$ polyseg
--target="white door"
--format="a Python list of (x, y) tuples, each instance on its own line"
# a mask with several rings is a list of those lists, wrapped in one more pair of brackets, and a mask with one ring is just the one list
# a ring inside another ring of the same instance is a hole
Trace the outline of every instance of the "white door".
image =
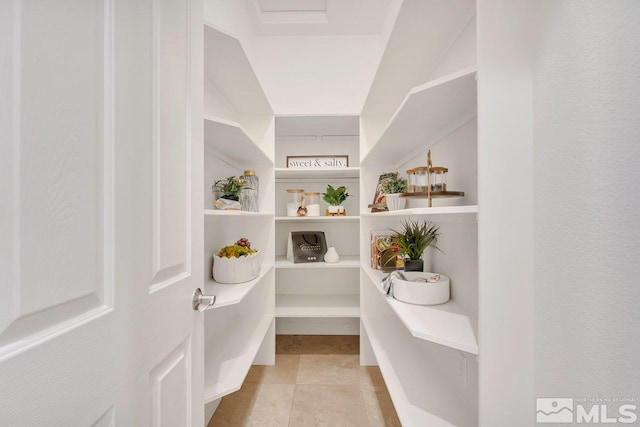
[(202, 5), (196, 0), (7, 0), (0, 3), (0, 426), (142, 426), (153, 425), (182, 426), (203, 425), (202, 315), (191, 308), (192, 291), (202, 283), (202, 65)]

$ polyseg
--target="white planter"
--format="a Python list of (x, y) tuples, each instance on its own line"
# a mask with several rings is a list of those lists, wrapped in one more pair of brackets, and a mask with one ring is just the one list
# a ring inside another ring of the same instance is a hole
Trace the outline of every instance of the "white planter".
[(344, 206), (340, 205), (340, 206), (329, 205), (328, 204), (327, 209), (330, 214), (339, 214), (343, 212), (344, 212)]
[(234, 284), (248, 282), (258, 277), (262, 263), (262, 251), (257, 251), (256, 253), (242, 257), (236, 258), (232, 258), (220, 257), (214, 254), (213, 259), (213, 277), (216, 282), (227, 284)]
[(450, 279), (446, 276), (440, 274), (440, 279), (436, 282), (414, 282), (413, 279), (420, 278), (430, 278), (436, 274), (427, 272), (404, 272), (404, 275), (410, 280), (406, 281), (396, 278), (393, 281), (393, 294), (394, 298), (400, 301), (412, 304), (421, 305), (433, 305), (445, 303), (450, 299)]
[(395, 193), (393, 194), (386, 194), (385, 197), (387, 208), (391, 211), (400, 210), (405, 208), (406, 204), (406, 198), (399, 196), (403, 193)]

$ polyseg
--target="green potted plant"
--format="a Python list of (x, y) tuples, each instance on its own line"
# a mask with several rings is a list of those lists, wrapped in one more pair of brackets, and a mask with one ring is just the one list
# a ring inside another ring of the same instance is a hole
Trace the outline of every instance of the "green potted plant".
[(326, 213), (327, 216), (334, 215), (346, 215), (346, 211), (342, 203), (350, 196), (347, 192), (347, 188), (345, 186), (341, 186), (335, 189), (332, 185), (327, 185), (326, 192), (322, 193), (323, 200), (329, 204)]
[(243, 181), (234, 176), (224, 179), (216, 181), (212, 187), (212, 191), (222, 193), (222, 195), (220, 198), (231, 200), (238, 201), (240, 193), (245, 185)]
[(225, 179), (219, 180), (214, 183), (212, 187), (212, 192), (214, 193), (216, 200), (214, 204), (216, 208), (224, 210), (238, 210), (242, 208), (239, 202), (239, 197), (241, 192), (245, 186), (245, 182), (234, 176), (232, 176)]
[(400, 254), (405, 257), (405, 271), (424, 271), (424, 262), (422, 258), (424, 251), (430, 246), (440, 250), (436, 245), (439, 234), (439, 228), (428, 221), (417, 222), (410, 220), (406, 220), (402, 225), (402, 230), (399, 231), (393, 230), (393, 238), (400, 248)]
[(384, 194), (387, 207), (390, 211), (404, 209), (406, 203), (406, 199), (400, 196), (407, 192), (408, 187), (407, 180), (396, 173), (388, 178), (382, 185), (381, 190)]

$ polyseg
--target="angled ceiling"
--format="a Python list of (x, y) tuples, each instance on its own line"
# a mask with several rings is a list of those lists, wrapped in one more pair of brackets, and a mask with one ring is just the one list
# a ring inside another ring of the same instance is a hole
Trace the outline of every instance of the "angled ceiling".
[(380, 34), (388, 12), (390, 0), (244, 0), (249, 15), (253, 24), (256, 35), (286, 36), (305, 35), (367, 35)]

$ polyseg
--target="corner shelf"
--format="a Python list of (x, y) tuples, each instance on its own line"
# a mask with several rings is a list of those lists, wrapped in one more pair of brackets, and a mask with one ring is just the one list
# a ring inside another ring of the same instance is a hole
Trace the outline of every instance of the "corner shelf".
[(428, 306), (413, 305), (398, 301), (383, 294), (379, 282), (386, 274), (375, 271), (369, 267), (362, 267), (373, 285), (379, 292), (381, 297), (385, 299), (396, 315), (414, 337), (473, 354), (478, 355), (478, 346), (473, 326), (470, 318), (464, 310), (452, 300), (444, 304)]
[(381, 135), (361, 161), (362, 165), (392, 165), (401, 164), (404, 160), (416, 156), (416, 150), (425, 150), (440, 139), (470, 120), (477, 115), (477, 94), (476, 75), (477, 67), (473, 66), (413, 88), (405, 98), (387, 124)]
[(204, 23), (204, 76), (215, 85), (239, 114), (273, 115), (273, 111), (239, 39), (216, 28), (210, 24)]
[[(431, 192), (431, 199), (448, 198), (453, 198), (464, 197), (464, 191), (439, 191), (437, 192)], [(408, 198), (427, 199), (429, 198), (429, 192), (415, 192), (413, 193), (403, 193), (400, 197)]]
[(238, 166), (245, 164), (248, 162), (254, 165), (268, 167), (273, 166), (273, 162), (260, 146), (255, 143), (240, 124), (220, 118), (212, 116), (206, 116), (204, 119), (204, 137), (205, 147), (226, 161)]
[(275, 218), (276, 223), (293, 222), (357, 222), (360, 220), (360, 216), (333, 216), (301, 217), (297, 217), (279, 216)]
[(435, 0), (418, 0), (420, 1), (403, 2), (398, 11), (393, 29), (390, 33), (381, 59), (362, 110), (361, 117), (362, 132), (370, 147), (379, 139), (384, 127), (409, 91), (414, 87), (423, 83), (434, 71), (443, 57), (459, 37), (464, 33), (465, 29), (476, 13), (476, 0), (439, 1)]
[(291, 317), (296, 318), (343, 318), (347, 317), (356, 318), (360, 317), (360, 299), (359, 295), (315, 295), (283, 294), (276, 294), (276, 303), (275, 318)]
[(362, 316), (361, 321), (376, 359), (397, 413), (402, 425), (413, 426), (454, 426), (444, 420), (413, 405), (407, 397), (400, 380), (393, 367), (385, 351), (383, 346), (378, 339), (372, 326), (366, 316)]
[(425, 217), (434, 222), (463, 223), (461, 222), (472, 223), (477, 222), (478, 209), (478, 205), (469, 205), (467, 206), (457, 206), (413, 208), (391, 211), (372, 213), (368, 212), (360, 214), (362, 218), (374, 218), (383, 219), (391, 217), (409, 217), (416, 216)]
[(287, 260), (286, 257), (281, 256), (276, 258), (275, 268), (278, 269), (360, 269), (360, 261), (359, 256), (340, 256), (340, 261), (337, 263), (326, 263), (322, 262), (310, 263), (293, 263)]
[(233, 210), (226, 210), (208, 209), (204, 209), (204, 217), (205, 221), (213, 220), (219, 218), (240, 217), (255, 218), (273, 218), (275, 214), (266, 212), (252, 212)]
[(264, 264), (261, 268), (259, 276), (255, 279), (248, 282), (237, 284), (224, 284), (216, 282), (212, 279), (205, 282), (205, 287), (204, 292), (207, 294), (212, 294), (216, 295), (216, 300), (212, 309), (220, 308), (240, 303), (248, 294), (267, 274), (274, 266), (273, 264)]
[(204, 394), (204, 404), (211, 402), (240, 389), (264, 338), (271, 325), (274, 320), (272, 315), (265, 315), (257, 325), (251, 337), (248, 341), (248, 346), (245, 352), (234, 358), (225, 360), (224, 365), (220, 371), (218, 380), (214, 386), (205, 389)]
[(313, 170), (303, 169), (279, 168), (275, 168), (275, 174), (276, 180), (281, 179), (306, 179), (313, 180), (334, 179), (355, 178), (359, 178), (360, 174), (360, 167), (349, 167), (347, 168), (325, 169), (317, 169)]

